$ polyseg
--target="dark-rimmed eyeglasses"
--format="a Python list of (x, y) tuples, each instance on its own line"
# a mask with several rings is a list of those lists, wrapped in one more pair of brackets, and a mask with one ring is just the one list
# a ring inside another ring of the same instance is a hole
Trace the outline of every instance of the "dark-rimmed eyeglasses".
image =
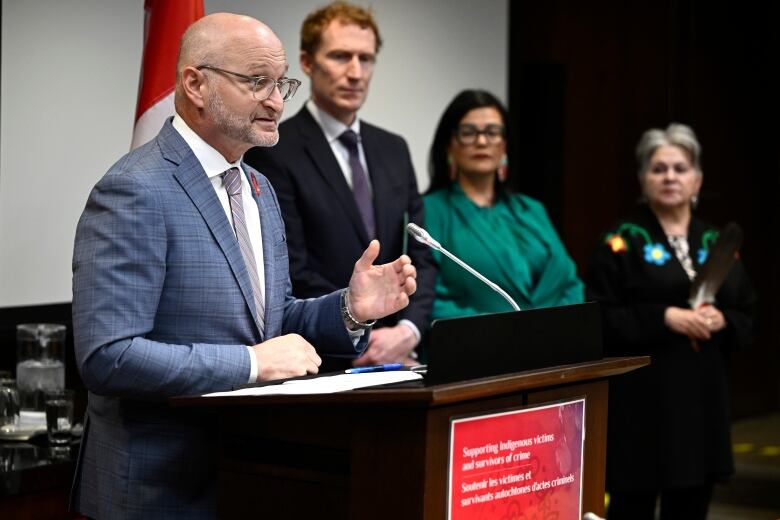
[(301, 83), (299, 80), (290, 78), (283, 78), (277, 81), (270, 77), (264, 76), (250, 76), (230, 71), (209, 65), (201, 65), (196, 67), (198, 71), (205, 69), (237, 77), (245, 81), (251, 85), (253, 96), (256, 101), (263, 101), (269, 98), (273, 91), (274, 87), (278, 88), (282, 98), (285, 102), (292, 98)]
[(480, 130), (475, 125), (467, 124), (463, 124), (458, 126), (454, 132), (455, 137), (461, 145), (471, 145), (477, 142), (480, 135), (484, 136), (488, 144), (497, 144), (501, 142), (505, 135), (505, 130), (504, 126), (491, 124)]

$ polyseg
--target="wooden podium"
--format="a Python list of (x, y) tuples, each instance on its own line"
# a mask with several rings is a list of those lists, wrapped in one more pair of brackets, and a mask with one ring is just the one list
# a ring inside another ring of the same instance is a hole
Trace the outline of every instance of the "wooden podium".
[(583, 510), (603, 515), (604, 503), (608, 378), (649, 364), (648, 357), (613, 358), (467, 381), (416, 388), (382, 387), (333, 394), (294, 396), (184, 397), (170, 400), (174, 407), (197, 407), (216, 413), (221, 429), (218, 450), (218, 509), (220, 518), (262, 517), (292, 519), (445, 519), (449, 420), (460, 415), (496, 411), (584, 396), (586, 400), (586, 431), (583, 476)]

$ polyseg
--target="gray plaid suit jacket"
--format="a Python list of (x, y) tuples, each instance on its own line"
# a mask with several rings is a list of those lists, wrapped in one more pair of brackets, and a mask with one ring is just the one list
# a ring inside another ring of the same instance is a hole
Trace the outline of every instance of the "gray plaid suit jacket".
[(153, 141), (121, 158), (93, 188), (77, 228), (73, 264), (73, 319), (76, 356), (81, 376), (89, 391), (87, 418), (72, 496), (72, 508), (95, 519), (142, 518), (211, 518), (215, 516), (215, 425), (212, 418), (194, 412), (168, 408), (166, 398), (225, 390), (248, 381), (250, 369), (248, 346), (285, 333), (299, 333), (323, 352), (356, 356), (365, 348), (368, 334), (353, 346), (341, 317), (338, 292), (311, 300), (296, 300), (291, 296), (285, 230), (275, 193), (265, 177), (243, 164), (245, 171), (256, 178), (261, 194), (254, 196), (260, 210), (265, 274), (265, 337), (259, 336), (249, 279), (235, 235), (212, 186), (199, 162), (169, 120)]

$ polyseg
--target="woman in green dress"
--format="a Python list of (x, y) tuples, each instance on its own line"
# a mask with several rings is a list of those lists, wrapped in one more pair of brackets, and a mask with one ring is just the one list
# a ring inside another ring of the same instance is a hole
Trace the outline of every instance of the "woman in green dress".
[[(437, 128), (430, 154), (431, 185), (424, 198), (426, 230), (444, 247), (501, 287), (524, 309), (579, 303), (583, 301), (583, 285), (577, 276), (575, 267), (541, 203), (525, 195), (510, 192), (505, 183), (509, 172), (507, 141), (507, 111), (492, 94), (479, 90), (466, 90), (457, 95), (445, 110)], [(501, 296), (438, 252), (433, 253), (439, 268), (432, 318), (436, 319), (511, 311), (511, 306)]]

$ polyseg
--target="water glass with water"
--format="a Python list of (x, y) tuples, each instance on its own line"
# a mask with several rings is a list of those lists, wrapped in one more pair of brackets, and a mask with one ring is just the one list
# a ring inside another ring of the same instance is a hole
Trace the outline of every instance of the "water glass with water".
[(11, 376), (10, 372), (4, 371), (0, 371), (0, 431), (12, 430), (19, 424), (20, 410), (19, 397), (15, 381)]
[(73, 391), (69, 390), (62, 390), (58, 391), (45, 393), (45, 407), (48, 437), (50, 445), (61, 445), (69, 443), (71, 436), (71, 430), (73, 423), (73, 409), (74, 405), (73, 398)]
[(63, 390), (65, 385), (65, 338), (66, 326), (57, 324), (37, 323), (17, 324), (17, 386), (19, 393), (21, 410), (44, 411), (44, 398), (45, 392)]

